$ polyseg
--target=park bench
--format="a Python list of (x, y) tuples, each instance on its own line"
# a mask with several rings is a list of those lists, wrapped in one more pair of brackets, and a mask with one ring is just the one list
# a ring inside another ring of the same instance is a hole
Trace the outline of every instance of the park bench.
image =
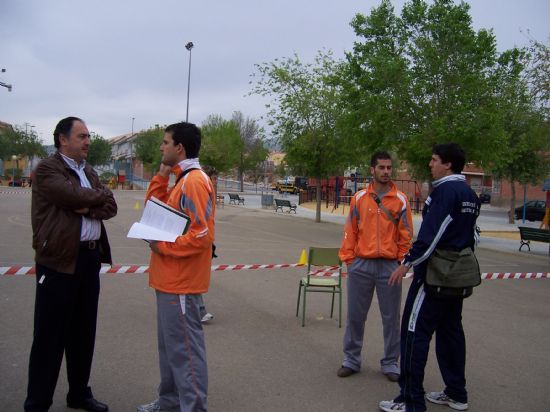
[(531, 240), (541, 242), (550, 243), (550, 230), (521, 226), (519, 228), (520, 232), (521, 242), (519, 249), (520, 252), (523, 246), (527, 245), (529, 252), (530, 250), (530, 246), (529, 244)]
[(233, 204), (238, 205), (242, 203), (244, 206), (245, 199), (241, 197), (237, 194), (229, 193), (228, 195), (230, 199), (230, 204)]
[(275, 209), (276, 213), (280, 208), (282, 213), (283, 212), (284, 212), (283, 208), (285, 207), (289, 208), (288, 212), (289, 214), (292, 210), (296, 214), (297, 205), (292, 203), (288, 200), (282, 199), (275, 199), (274, 198), (276, 207)]

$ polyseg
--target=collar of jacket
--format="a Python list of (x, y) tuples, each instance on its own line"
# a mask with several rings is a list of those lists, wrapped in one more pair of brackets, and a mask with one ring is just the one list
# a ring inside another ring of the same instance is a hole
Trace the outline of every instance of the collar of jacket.
[[(73, 172), (75, 171), (66, 163), (59, 151), (56, 151), (53, 157), (57, 159), (62, 164), (64, 168)], [(84, 171), (87, 176), (88, 176), (91, 166), (86, 162), (84, 166)]]
[(461, 174), (452, 174), (443, 177), (439, 179), (432, 182), (433, 187), (435, 188), (442, 184), (446, 182), (453, 181), (460, 181), (465, 182), (466, 180), (465, 176)]
[[(389, 184), (390, 189), (383, 195), (383, 197), (390, 196), (396, 197), (397, 193), (397, 188), (393, 182), (394, 181), (390, 181)], [(367, 193), (370, 194), (378, 194), (374, 189), (374, 183), (370, 182), (367, 188)]]

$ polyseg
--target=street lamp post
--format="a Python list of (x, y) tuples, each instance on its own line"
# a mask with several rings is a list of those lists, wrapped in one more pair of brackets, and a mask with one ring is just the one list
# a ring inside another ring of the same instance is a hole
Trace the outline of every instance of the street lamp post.
[(188, 42), (185, 46), (186, 48), (189, 52), (189, 62), (188, 77), (188, 81), (187, 100), (186, 121), (187, 122), (188, 121), (189, 103), (190, 82), (191, 66), (191, 52), (194, 45), (192, 42)]
[[(10, 84), (5, 83), (1, 81), (0, 82), (0, 86), (4, 87), (8, 89), (8, 92), (11, 92), (13, 86)], [(1, 73), (5, 73), (7, 69), (3, 68), (1, 69)]]
[(134, 123), (135, 117), (132, 117), (131, 137), (129, 142), (130, 146), (130, 175), (131, 187), (133, 191), (133, 145), (134, 127)]

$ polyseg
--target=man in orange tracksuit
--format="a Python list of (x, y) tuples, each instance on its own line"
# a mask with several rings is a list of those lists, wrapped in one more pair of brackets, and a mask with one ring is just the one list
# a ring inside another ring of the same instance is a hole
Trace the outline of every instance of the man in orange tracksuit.
[(346, 222), (343, 239), (339, 254), (341, 260), (347, 263), (348, 271), (348, 317), (343, 342), (345, 358), (337, 373), (338, 377), (347, 377), (359, 371), (361, 366), (361, 354), (365, 323), (375, 288), (376, 290), (383, 324), (384, 344), (384, 355), (381, 361), (381, 371), (391, 381), (397, 381), (399, 377), (398, 361), (400, 350), (400, 317), (401, 289), (400, 285), (388, 286), (388, 279), (394, 269), (398, 267), (400, 262), (409, 249), (413, 235), (412, 216), (406, 196), (395, 187), (391, 180), (392, 162), (390, 155), (385, 152), (376, 152), (371, 159), (371, 173), (374, 179), (367, 188), (356, 193), (351, 200), (349, 217)]
[[(189, 231), (184, 235), (178, 237), (174, 243), (164, 242), (150, 242), (151, 253), (149, 284), (156, 292), (157, 310), (159, 363), (161, 377), (158, 399), (148, 404), (139, 406), (137, 412), (154, 412), (177, 409), (182, 412), (207, 411), (207, 390), (208, 384), (206, 354), (200, 312), (201, 297), (209, 288), (214, 234), (215, 194), (211, 180), (201, 169), (198, 158), (201, 142), (201, 132), (194, 124), (182, 122), (168, 126), (161, 144), (162, 162), (159, 172), (151, 181), (146, 198), (153, 196), (188, 215), (191, 219)], [(175, 186), (168, 188), (168, 182), (171, 171), (177, 175)]]

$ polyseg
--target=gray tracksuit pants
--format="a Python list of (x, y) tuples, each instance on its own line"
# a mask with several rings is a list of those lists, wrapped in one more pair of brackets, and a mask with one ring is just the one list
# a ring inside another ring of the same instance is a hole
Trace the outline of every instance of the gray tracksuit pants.
[(199, 309), (202, 295), (183, 295), (169, 294), (156, 291), (157, 303), (158, 342), (161, 381), (159, 388), (159, 399), (161, 408), (168, 410), (179, 407), (180, 412), (207, 412), (207, 396), (208, 382), (205, 344)]
[(359, 372), (361, 366), (361, 352), (363, 345), (364, 332), (366, 319), (372, 300), (375, 288), (377, 296), (383, 324), (384, 346), (384, 354), (380, 361), (382, 373), (399, 373), (400, 331), (401, 285), (389, 286), (387, 282), (392, 272), (398, 265), (397, 261), (382, 259), (368, 259), (356, 258), (348, 268), (347, 291), (347, 298), (348, 306), (347, 323), (343, 343), (345, 357), (342, 365)]

